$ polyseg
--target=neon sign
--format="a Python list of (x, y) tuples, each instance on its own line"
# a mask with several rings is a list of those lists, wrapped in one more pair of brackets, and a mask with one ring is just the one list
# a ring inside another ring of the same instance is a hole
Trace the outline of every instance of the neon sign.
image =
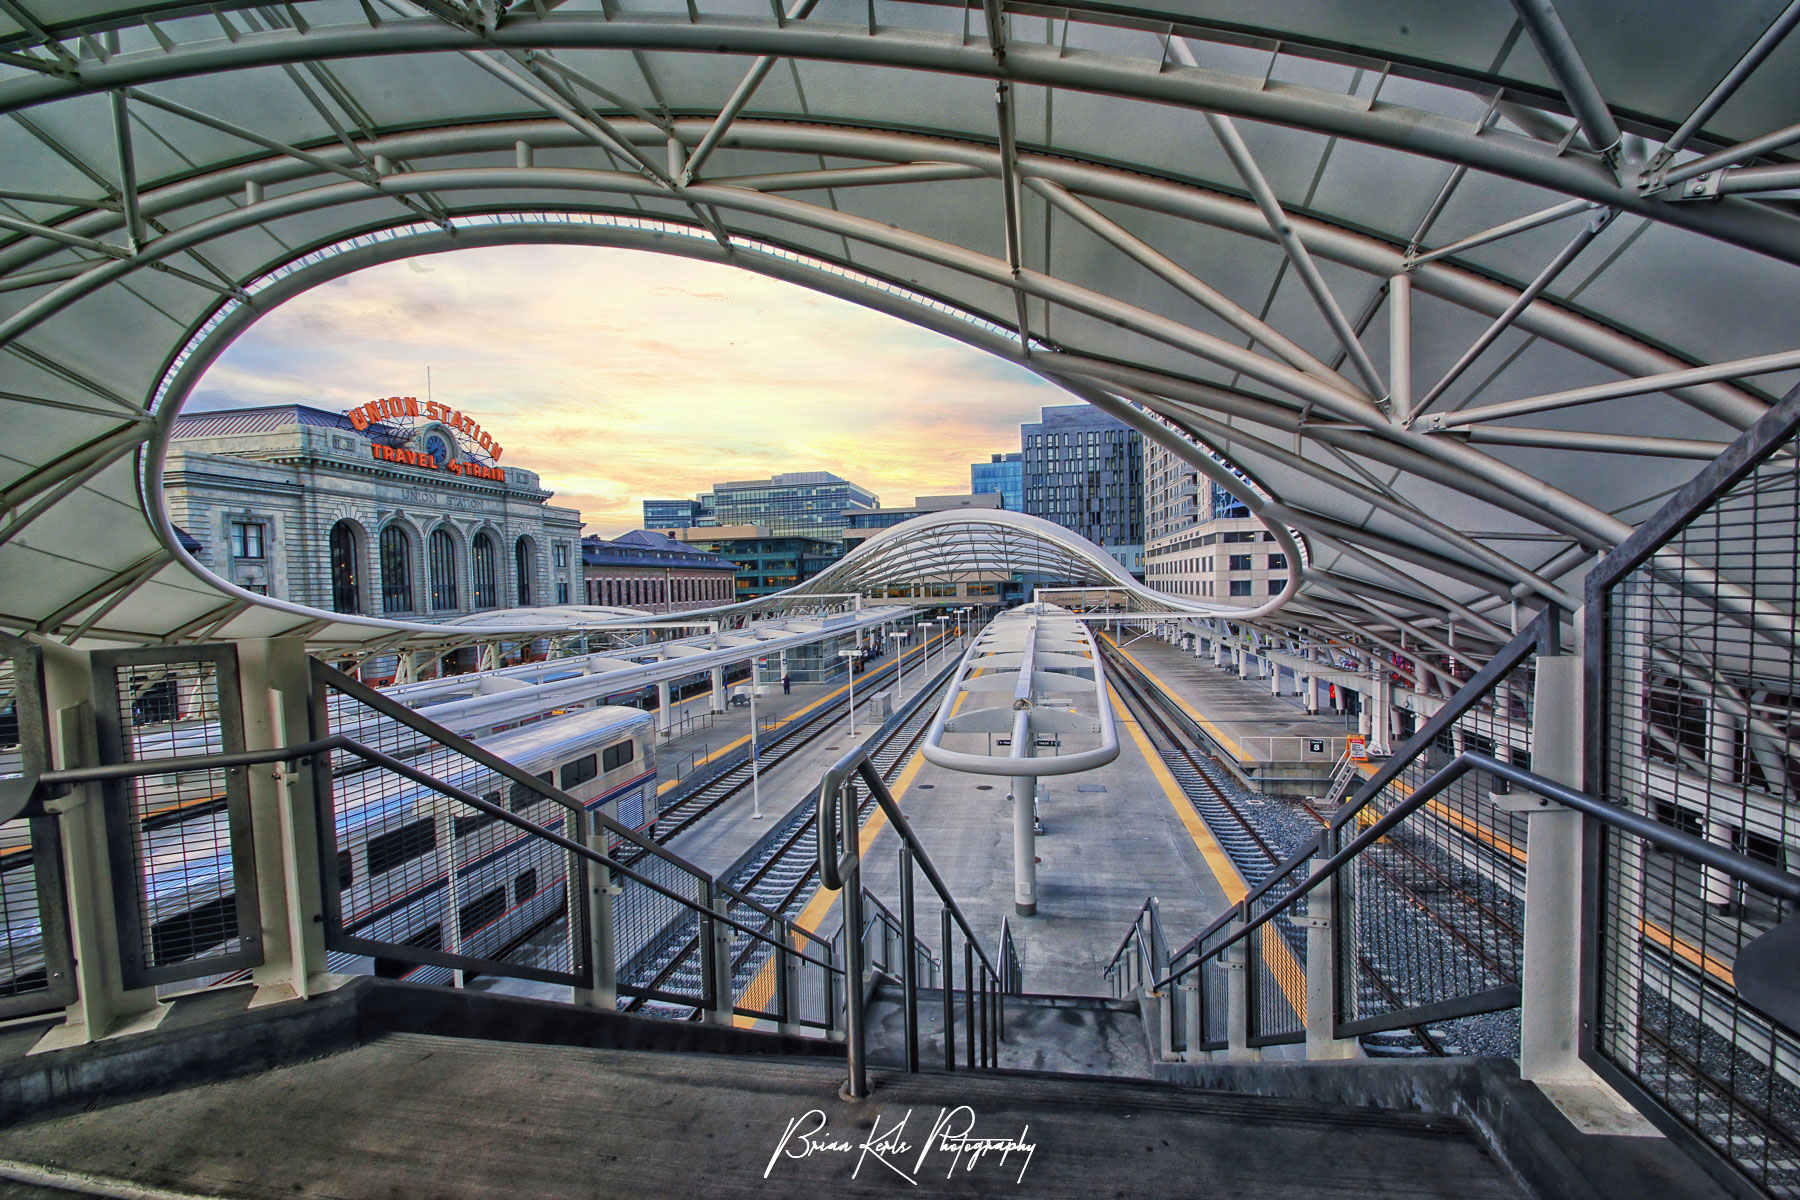
[(360, 432), (383, 420), (423, 417), (427, 420), (441, 423), (460, 434), (496, 462), (502, 457), (503, 449), (474, 419), (453, 408), (430, 401), (421, 404), (416, 397), (395, 397), (377, 399), (347, 412), (354, 429)]

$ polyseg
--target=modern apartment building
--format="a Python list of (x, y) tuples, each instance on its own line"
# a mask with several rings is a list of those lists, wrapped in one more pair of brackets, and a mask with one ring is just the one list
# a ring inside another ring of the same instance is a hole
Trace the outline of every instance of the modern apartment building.
[(1087, 404), (1043, 408), (1040, 421), (1021, 426), (1023, 511), (1071, 530), (1102, 546), (1135, 575), (1142, 575), (1144, 543), (1143, 435)]

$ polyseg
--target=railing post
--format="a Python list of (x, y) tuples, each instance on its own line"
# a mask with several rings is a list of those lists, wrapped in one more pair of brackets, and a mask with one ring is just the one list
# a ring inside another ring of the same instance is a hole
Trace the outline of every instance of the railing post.
[[(1294, 922), (1306, 929), (1305, 964), (1305, 996), (1306, 1000), (1305, 1047), (1307, 1060), (1345, 1059), (1360, 1056), (1360, 1046), (1356, 1039), (1336, 1038), (1336, 998), (1339, 993), (1337, 970), (1339, 958), (1333, 915), (1337, 910), (1334, 898), (1338, 878), (1332, 877), (1319, 884), (1306, 898), (1306, 916), (1296, 918)], [(1330, 858), (1329, 834), (1309, 868), (1309, 873), (1317, 873)]]
[[(589, 1007), (610, 1011), (617, 1008), (617, 976), (614, 899), (621, 892), (612, 882), (609, 867), (588, 860), (585, 864), (587, 919), (587, 946), (593, 986), (577, 993), (577, 1002)], [(607, 848), (608, 833), (590, 820), (582, 842), (591, 849), (604, 853)]]
[(955, 1071), (955, 980), (954, 959), (952, 953), (952, 918), (947, 906), (941, 910), (941, 955), (943, 966), (943, 975), (941, 980), (943, 1009), (943, 1028), (942, 1032), (946, 1071)]
[(966, 1061), (970, 1069), (976, 1069), (982, 1064), (977, 1051), (977, 1038), (975, 992), (975, 962), (972, 942), (964, 941), (964, 1013), (966, 1033)]
[(699, 951), (702, 956), (704, 990), (705, 1018), (709, 1023), (727, 1025), (733, 1023), (734, 989), (730, 958), (730, 927), (712, 915), (725, 913), (728, 898), (717, 895), (710, 879), (700, 883), (701, 903), (706, 911), (700, 917)]
[[(1197, 1048), (1204, 1040), (1205, 1028), (1202, 1001), (1203, 967), (1198, 967), (1184, 978), (1180, 983), (1183, 1005), (1183, 1038), (1178, 1057), (1183, 1061), (1196, 1061), (1200, 1058)], [(1171, 1056), (1176, 1056), (1172, 1039), (1165, 1039), (1166, 1048)]]
[[(782, 950), (777, 951), (779, 958), (778, 982), (781, 989), (780, 999), (781, 1031), (788, 1034), (803, 1035), (804, 1001), (803, 978), (804, 961), (795, 951), (803, 941), (794, 937), (789, 926), (783, 922)], [(829, 993), (829, 986), (824, 990)]]
[(899, 878), (902, 932), (902, 979), (904, 1014), (904, 1046), (905, 1070), (916, 1074), (919, 1069), (919, 1046), (918, 957), (916, 947), (916, 936), (913, 858), (909, 847), (902, 845), (899, 851)]
[[(1529, 1081), (1592, 1081), (1592, 1072), (1580, 1059), (1581, 946), (1584, 915), (1583, 893), (1583, 816), (1523, 791), (1512, 797), (1527, 815), (1527, 866), (1521, 985), (1521, 1075)], [(1579, 789), (1582, 785), (1582, 661), (1575, 655), (1556, 655), (1537, 658), (1531, 742), (1532, 769), (1547, 778)]]
[[(852, 853), (845, 872), (840, 897), (844, 943), (846, 1038), (849, 1075), (843, 1095), (848, 1099), (861, 1099), (868, 1095), (866, 1055), (864, 914), (859, 857)], [(845, 796), (842, 835), (848, 845), (856, 846), (859, 835), (852, 789), (847, 787), (841, 790)]]
[[(95, 1041), (112, 1033), (153, 1029), (167, 1012), (152, 988), (126, 989), (121, 981), (121, 959), (102, 785), (93, 782), (76, 787), (69, 796), (50, 802), (49, 810), (59, 815), (76, 997), (66, 1008), (64, 1022), (49, 1029), (33, 1049), (37, 1052)], [(41, 645), (48, 726), (45, 765), (64, 770), (90, 766), (99, 763), (93, 696), (93, 669), (87, 654), (46, 639)]]
[[(311, 765), (276, 764), (246, 768), (264, 962), (251, 970), (256, 989), (250, 1007), (305, 997), (328, 988), (316, 812), (311, 784)], [(246, 750), (272, 749), (310, 740), (312, 673), (302, 638), (252, 639), (236, 643), (240, 696), (220, 699), (239, 702)]]
[[(1227, 1021), (1227, 1039), (1226, 1056), (1228, 1060), (1260, 1060), (1261, 1052), (1248, 1046), (1252, 1005), (1250, 960), (1254, 950), (1252, 939), (1246, 938), (1232, 945), (1223, 955), (1228, 972)], [(1233, 933), (1242, 929), (1247, 922), (1247, 916), (1240, 910), (1227, 927)]]

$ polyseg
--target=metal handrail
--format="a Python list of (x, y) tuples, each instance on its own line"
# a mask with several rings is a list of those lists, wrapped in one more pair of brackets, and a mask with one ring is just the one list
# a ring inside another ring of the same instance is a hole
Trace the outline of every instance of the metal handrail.
[(987, 971), (997, 977), (998, 971), (956, 900), (869, 759), (869, 748), (863, 745), (853, 749), (824, 773), (819, 792), (817, 833), (820, 850), (819, 859), (822, 886), (830, 890), (843, 890), (847, 874), (860, 866), (860, 844), (854, 842), (840, 850), (838, 845), (856, 823), (854, 811), (840, 813), (833, 800), (842, 795), (852, 773), (865, 783), (922, 870)]
[[(998, 1040), (1004, 1036), (1003, 995), (1009, 979), (995, 964), (873, 764), (868, 743), (850, 750), (822, 776), (816, 806), (816, 829), (821, 887), (842, 892), (846, 990), (845, 1031), (849, 1075), (844, 1094), (854, 1099), (868, 1095), (866, 1032), (860, 983), (864, 968), (862, 938), (848, 935), (863, 928), (862, 900), (875, 898), (861, 888), (861, 845), (854, 782), (860, 778), (901, 840), (902, 938), (913, 926), (912, 867), (921, 867), (943, 905), (945, 1032), (946, 1066), (953, 1069), (954, 1049), (950, 944), (952, 922), (962, 930), (965, 954), (964, 998), (969, 1008), (968, 1053), (971, 1066), (977, 1065), (977, 1027), (979, 1023), (980, 1066), (998, 1061)], [(906, 978), (906, 1060), (909, 1069), (917, 1069), (916, 984), (909, 969)], [(1009, 925), (1001, 930), (1010, 952)], [(921, 689), (920, 702), (933, 690)]]
[[(628, 878), (696, 912), (830, 971), (842, 971), (828, 962), (813, 958), (738, 920), (704, 906), (630, 868), (602, 852), (522, 818), (505, 807), (440, 780), (399, 759), (341, 734), (269, 750), (187, 756), (47, 771), (17, 782), (25, 783), (28, 807), (40, 807), (43, 799), (68, 793), (75, 785), (155, 775), (277, 763), (296, 764), (334, 752), (345, 752), (457, 801)], [(572, 797), (527, 776), (541, 794), (579, 812), (586, 812)]]
[(1300, 855), (1218, 919), (1174, 957), (1179, 959), (1233, 919), (1245, 922), (1232, 935), (1184, 967), (1155, 982), (1157, 989), (1179, 980), (1292, 907), (1412, 814), (1472, 770), (1488, 773), (1539, 795), (1548, 803), (1559, 804), (1736, 878), (1772, 895), (1800, 904), (1800, 876), (1783, 871), (1602, 799), (1484, 754), (1465, 751), (1440, 769), (1392, 809), (1328, 859), (1280, 903), (1251, 918), (1249, 903), (1298, 864)]

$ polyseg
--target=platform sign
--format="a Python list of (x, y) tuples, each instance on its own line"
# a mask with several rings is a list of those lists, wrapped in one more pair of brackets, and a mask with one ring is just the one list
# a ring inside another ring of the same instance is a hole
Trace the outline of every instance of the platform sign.
[(1350, 760), (1359, 762), (1368, 760), (1367, 741), (1363, 735), (1347, 735), (1346, 740), (1346, 751)]
[(1324, 753), (1326, 745), (1325, 739), (1308, 739), (1308, 749), (1309, 753), (1318, 754)]

